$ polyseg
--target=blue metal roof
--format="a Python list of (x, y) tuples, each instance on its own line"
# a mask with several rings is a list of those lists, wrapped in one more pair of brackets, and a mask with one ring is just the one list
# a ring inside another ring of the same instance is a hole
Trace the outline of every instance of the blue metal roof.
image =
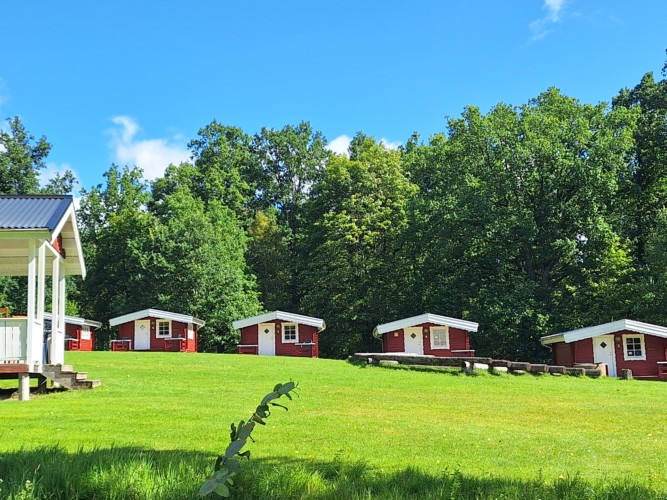
[(70, 206), (73, 202), (72, 196), (68, 195), (13, 195), (9, 196), (0, 196), (0, 229), (47, 229), (52, 232), (61, 220)]

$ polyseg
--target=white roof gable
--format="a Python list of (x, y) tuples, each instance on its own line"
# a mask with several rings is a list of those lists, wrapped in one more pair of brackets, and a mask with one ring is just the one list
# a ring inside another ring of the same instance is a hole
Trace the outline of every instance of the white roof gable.
[(478, 323), (463, 320), (434, 314), (428, 313), (420, 315), (398, 320), (376, 326), (373, 332), (374, 336), (378, 337), (383, 334), (426, 323), (432, 323), (438, 325), (448, 326), (471, 332), (476, 332), (479, 326)]
[(150, 317), (161, 319), (166, 319), (186, 323), (193, 323), (199, 326), (204, 326), (205, 322), (203, 320), (187, 315), (154, 309), (146, 309), (144, 310), (109, 319), (110, 326), (116, 326), (125, 323)]
[(569, 343), (625, 330), (665, 338), (667, 338), (667, 328), (660, 326), (627, 319), (623, 319), (617, 321), (589, 327), (583, 328), (546, 336), (541, 338), (541, 344), (547, 345), (559, 342)]
[(280, 311), (274, 311), (252, 317), (234, 321), (232, 324), (235, 329), (240, 329), (249, 326), (261, 323), (278, 320), (295, 323), (303, 324), (315, 327), (320, 331), (322, 331), (327, 327), (323, 319)]

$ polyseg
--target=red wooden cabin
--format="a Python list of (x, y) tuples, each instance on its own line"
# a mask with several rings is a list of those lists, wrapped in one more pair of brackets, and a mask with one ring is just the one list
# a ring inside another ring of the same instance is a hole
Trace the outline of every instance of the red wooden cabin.
[(309, 357), (319, 357), (319, 333), (326, 328), (324, 320), (317, 318), (279, 311), (271, 312), (233, 322), (233, 326), (241, 331), (241, 339), (237, 349), (238, 354), (246, 354)]
[(109, 322), (111, 327), (118, 326), (118, 332), (117, 339), (111, 341), (111, 349), (115, 351), (162, 351), (185, 352), (197, 352), (198, 329), (205, 325), (204, 321), (191, 316), (154, 309), (147, 309), (113, 318)]
[[(64, 315), (65, 329), (65, 350), (78, 351), (90, 351), (94, 350), (95, 340), (95, 330), (101, 327), (102, 323), (96, 321)], [(51, 313), (44, 313), (44, 318), (49, 329), (52, 317)]]
[(469, 333), (478, 331), (478, 324), (473, 322), (428, 313), (399, 320), (379, 325), (373, 330), (373, 335), (382, 339), (382, 352), (401, 352), (442, 357), (470, 357), (475, 354), (470, 345)]
[(637, 321), (624, 319), (613, 322), (546, 336), (541, 339), (542, 344), (551, 348), (554, 364), (565, 366), (589, 363), (604, 363), (607, 367), (608, 376), (619, 377), (624, 369), (631, 369), (634, 378), (667, 379), (667, 328)]

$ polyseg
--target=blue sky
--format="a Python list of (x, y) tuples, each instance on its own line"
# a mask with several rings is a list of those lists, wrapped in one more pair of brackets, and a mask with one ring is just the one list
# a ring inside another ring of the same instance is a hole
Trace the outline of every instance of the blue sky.
[(32, 134), (45, 137), (54, 145), (49, 158), (49, 172), (70, 167), (86, 189), (103, 181), (102, 173), (113, 163), (141, 166), (149, 179), (161, 175), (167, 163), (188, 159), (187, 142), (212, 120), (240, 127), (251, 135), (263, 127), (276, 128), (306, 120), (326, 136), (334, 149), (344, 149), (346, 140), (360, 130), (392, 145), (403, 144), (415, 130), (424, 138), (445, 130), (447, 116), (459, 116), (465, 105), (477, 105), (485, 112), (500, 101), (519, 106), (551, 86), (586, 103), (609, 101), (621, 88), (635, 86), (646, 71), (658, 77), (665, 61), (667, 4), (664, 0), (587, 0), (353, 1), (169, 1), (116, 0), (112, 2), (3, 2), (0, 19), (3, 50), (0, 59), (0, 118), (18, 115)]

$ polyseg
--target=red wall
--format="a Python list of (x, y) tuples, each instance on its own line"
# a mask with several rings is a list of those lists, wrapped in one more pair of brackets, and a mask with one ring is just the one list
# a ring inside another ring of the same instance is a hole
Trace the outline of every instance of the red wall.
[(593, 349), (593, 344), (592, 339), (585, 339), (580, 341), (573, 343), (574, 355), (574, 363), (593, 363), (594, 356)]
[[(185, 339), (185, 342), (167, 341), (163, 338), (158, 338), (156, 335), (157, 328), (156, 324), (157, 318), (142, 318), (142, 320), (151, 320), (150, 331), (150, 351), (178, 351), (179, 349), (183, 352), (197, 352), (198, 330), (198, 326), (193, 323), (194, 339), (187, 339), (187, 333), (188, 323), (184, 323), (171, 320), (171, 338), (181, 337)], [(132, 347), (134, 350), (134, 321), (118, 325), (118, 340), (132, 340)]]
[[(658, 361), (666, 361), (667, 339), (644, 334), (644, 342), (646, 353), (646, 360), (639, 360), (625, 361), (624, 356), (623, 334), (636, 335), (634, 332), (623, 331), (613, 333), (614, 337), (622, 337), (620, 342), (614, 342), (615, 346), (616, 369), (617, 375), (621, 375), (623, 369), (631, 369), (634, 377), (658, 377)], [(552, 345), (554, 360), (557, 365), (570, 366), (576, 363), (594, 363), (593, 344), (591, 339), (585, 339), (570, 344), (558, 343)], [(574, 362), (564, 354), (569, 348), (574, 350)]]
[(240, 344), (245, 345), (251, 345), (258, 346), (258, 329), (259, 325), (255, 324), (241, 329), (241, 335)]
[[(430, 327), (435, 326), (442, 326), (430, 323), (419, 324), (413, 327), (422, 327), (423, 344), (424, 354), (432, 355), (442, 357), (470, 357), (475, 353), (470, 350), (469, 332), (457, 328), (449, 327), (449, 349), (431, 349), (430, 338)], [(383, 352), (404, 352), (404, 330), (397, 330), (383, 334)], [(451, 352), (459, 350), (468, 352)]]
[(570, 366), (570, 367), (574, 365), (574, 343), (567, 344), (563, 342), (560, 342), (552, 345), (552, 357), (554, 365), (563, 366)]
[(92, 351), (94, 344), (94, 328), (91, 327), (90, 332), (91, 337), (90, 340), (81, 340), (81, 326), (68, 323), (66, 324), (65, 336), (77, 340), (71, 341), (66, 339), (65, 346), (66, 350)]
[[(292, 343), (282, 343), (282, 325), (283, 321), (279, 320), (270, 321), (276, 325), (275, 330), (276, 355), (285, 356), (310, 357), (319, 357), (319, 341), (317, 328), (309, 325), (302, 324), (298, 324), (298, 344)], [(240, 344), (250, 346), (248, 347), (238, 347), (237, 352), (240, 354), (257, 354), (257, 347), (253, 347), (258, 345), (258, 329), (259, 325), (255, 324), (241, 329), (241, 337)], [(297, 345), (306, 342), (312, 342), (312, 345)]]

